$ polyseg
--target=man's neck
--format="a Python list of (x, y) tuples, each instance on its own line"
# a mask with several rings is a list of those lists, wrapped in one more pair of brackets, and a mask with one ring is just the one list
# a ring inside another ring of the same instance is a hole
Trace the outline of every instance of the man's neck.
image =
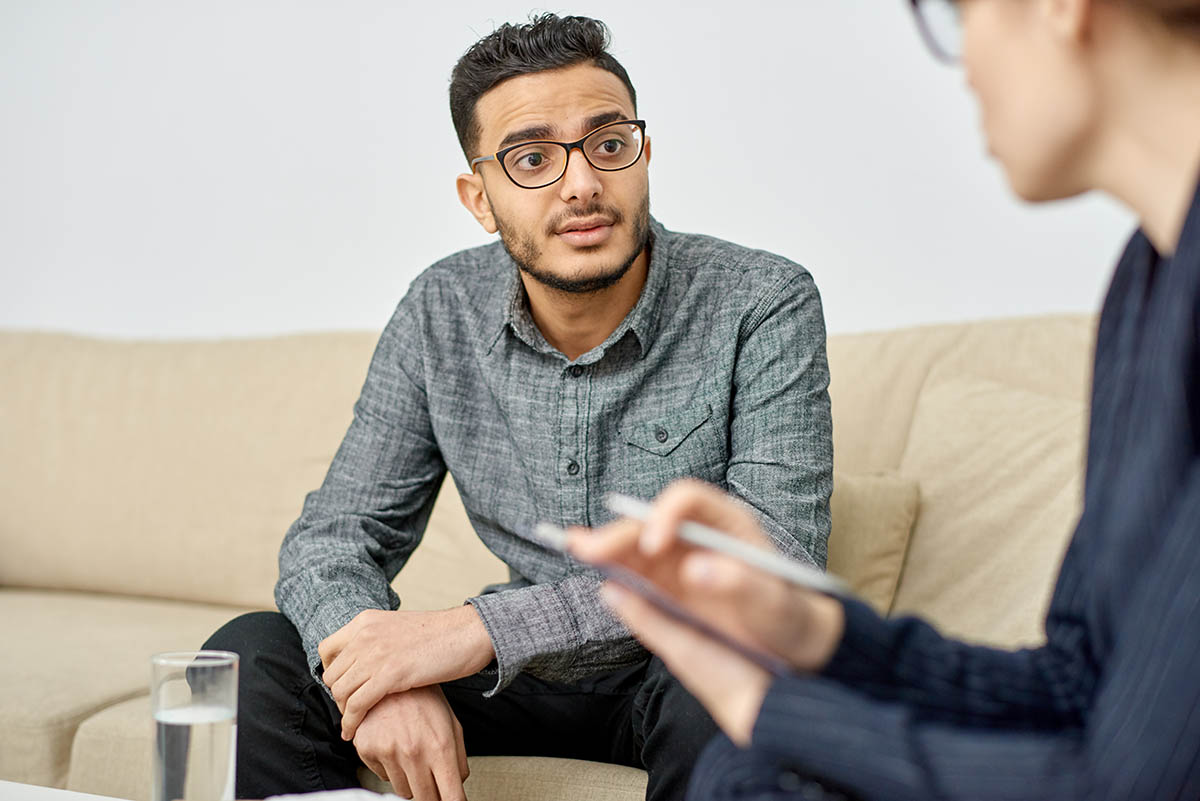
[(613, 286), (590, 293), (571, 293), (549, 287), (521, 272), (520, 277), (527, 293), (532, 319), (548, 343), (573, 361), (604, 342), (634, 308), (640, 296), (648, 274), (650, 248), (646, 247), (638, 256), (628, 271)]

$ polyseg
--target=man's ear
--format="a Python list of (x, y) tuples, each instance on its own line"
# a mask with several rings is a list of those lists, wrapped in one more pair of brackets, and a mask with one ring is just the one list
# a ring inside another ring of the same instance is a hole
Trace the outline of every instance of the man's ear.
[(491, 206), (484, 187), (482, 176), (476, 172), (459, 175), (456, 180), (456, 186), (460, 202), (489, 234), (497, 233), (497, 228)]
[(643, 155), (648, 166), (651, 156), (651, 138), (647, 136), (645, 140), (644, 147), (644, 151)]

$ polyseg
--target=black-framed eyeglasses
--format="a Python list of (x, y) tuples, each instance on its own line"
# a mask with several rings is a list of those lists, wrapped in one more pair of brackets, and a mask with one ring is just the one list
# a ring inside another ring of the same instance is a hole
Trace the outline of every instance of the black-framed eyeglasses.
[(566, 172), (571, 150), (578, 149), (594, 169), (610, 172), (626, 169), (634, 165), (642, 154), (645, 144), (645, 120), (623, 120), (606, 124), (592, 131), (582, 138), (573, 142), (541, 141), (523, 142), (500, 150), (493, 155), (477, 157), (469, 162), (473, 172), (479, 163), (494, 160), (498, 162), (509, 179), (519, 187), (530, 189), (542, 188), (558, 181)]
[(961, 58), (962, 48), (962, 36), (961, 11), (958, 0), (910, 0), (910, 4), (922, 36), (929, 48), (938, 59), (948, 64), (957, 64)]

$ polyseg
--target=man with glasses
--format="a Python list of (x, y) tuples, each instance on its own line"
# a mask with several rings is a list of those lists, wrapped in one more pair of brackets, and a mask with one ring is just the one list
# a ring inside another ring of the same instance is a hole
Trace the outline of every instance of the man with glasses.
[[(462, 799), (467, 754), (562, 756), (646, 767), (650, 799), (682, 798), (695, 756), (716, 729), (707, 714), (598, 601), (596, 573), (531, 538), (535, 524), (594, 525), (610, 520), (603, 497), (614, 490), (650, 498), (677, 477), (698, 476), (743, 498), (785, 554), (823, 566), (828, 533), (832, 446), (823, 320), (819, 298), (809, 273), (784, 258), (705, 237), (672, 233), (650, 218), (647, 165), (652, 151), (627, 73), (607, 51), (607, 30), (595, 19), (546, 15), (524, 26), (503, 26), (474, 45), (455, 66), (450, 91), (452, 118), (471, 170), (456, 180), (462, 205), (500, 242), (454, 254), (416, 278), (381, 337), (349, 430), (321, 488), (311, 494), (282, 546), (276, 598), (282, 612), (247, 615), (224, 626), (206, 645), (242, 653), (237, 791), (240, 798), (353, 786), (361, 764), (417, 799)], [(511, 568), (512, 581), (439, 612), (402, 611), (389, 584), (417, 545), (446, 472), (452, 474), (477, 535)]]

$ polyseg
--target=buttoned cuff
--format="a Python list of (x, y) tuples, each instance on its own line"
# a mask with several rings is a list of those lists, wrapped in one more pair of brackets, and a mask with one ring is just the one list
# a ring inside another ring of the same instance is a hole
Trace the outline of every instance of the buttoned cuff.
[(521, 671), (536, 661), (542, 672), (567, 674), (581, 644), (577, 618), (556, 587), (551, 584), (540, 584), (473, 597), (467, 600), (479, 615), (491, 639), (496, 656), (497, 684), (483, 695), (491, 697), (510, 684)]

